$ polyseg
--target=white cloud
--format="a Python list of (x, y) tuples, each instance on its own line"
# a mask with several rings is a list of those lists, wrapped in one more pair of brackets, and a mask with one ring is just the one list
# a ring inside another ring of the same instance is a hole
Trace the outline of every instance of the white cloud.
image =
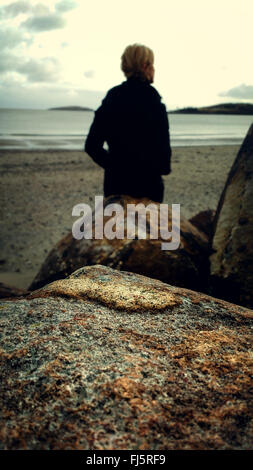
[(252, 100), (253, 98), (253, 85), (250, 85), (242, 84), (240, 85), (235, 87), (230, 89), (230, 90), (219, 93), (219, 96), (224, 97), (228, 97), (240, 99), (245, 99)]
[(27, 80), (31, 82), (53, 82), (58, 81), (59, 77), (60, 67), (59, 62), (54, 58), (44, 58), (39, 61), (35, 59), (31, 59), (16, 68), (16, 71), (26, 76)]
[(58, 14), (56, 13), (50, 13), (46, 15), (45, 15), (36, 16), (29, 18), (25, 21), (21, 23), (21, 26), (29, 30), (36, 32), (48, 31), (58, 29), (64, 28), (66, 24), (66, 20)]
[[(177, 107), (212, 105), (231, 97), (231, 101), (240, 99), (253, 100), (251, 87), (253, 72), (253, 63), (251, 57), (253, 0), (213, 0), (209, 3), (202, 0), (181, 0), (177, 2), (158, 0), (155, 4), (149, 0), (128, 0), (127, 5), (118, 0), (94, 0), (87, 2), (83, 0), (0, 0), (0, 34), (0, 70), (3, 80), (10, 79), (14, 75), (33, 89), (33, 98), (38, 92), (38, 103), (43, 103), (40, 87), (53, 80), (60, 89), (81, 90), (83, 86), (91, 90), (107, 90), (123, 81), (124, 77), (120, 69), (120, 56), (127, 45), (136, 42), (144, 43), (155, 51), (155, 86), (169, 109)], [(78, 90), (77, 104), (85, 105)], [(16, 86), (17, 100), (21, 92)], [(145, 22), (143, 15), (145, 10)]]
[(63, 13), (71, 10), (77, 7), (77, 3), (71, 0), (63, 0), (55, 4), (55, 9)]
[(84, 76), (87, 78), (93, 78), (95, 74), (94, 70), (88, 70), (84, 72)]
[(11, 71), (15, 71), (19, 66), (22, 62), (21, 58), (18, 57), (11, 53), (5, 51), (1, 51), (0, 54), (0, 73), (5, 73)]
[(45, 5), (40, 3), (36, 4), (31, 8), (31, 10), (34, 15), (40, 16), (49, 14), (50, 13), (50, 9)]
[(27, 44), (32, 42), (32, 38), (28, 36), (22, 31), (19, 30), (15, 28), (4, 28), (0, 30), (0, 38), (1, 50), (6, 49), (12, 49), (19, 45), (23, 43)]
[(22, 13), (26, 13), (30, 11), (31, 10), (31, 6), (29, 1), (16, 1), (18, 2), (14, 2), (1, 8), (0, 13), (1, 17), (9, 17), (13, 18), (17, 16)]
[(3, 78), (10, 72), (14, 72), (22, 75), (27, 81), (36, 83), (41, 82), (56, 82), (59, 80), (61, 67), (57, 59), (50, 57), (44, 58), (39, 60), (32, 58), (27, 60), (5, 51), (0, 51), (0, 73), (3, 74)]

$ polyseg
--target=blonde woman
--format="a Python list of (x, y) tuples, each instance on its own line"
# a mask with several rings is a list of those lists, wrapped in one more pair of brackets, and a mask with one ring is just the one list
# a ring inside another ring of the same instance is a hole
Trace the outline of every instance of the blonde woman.
[[(161, 97), (152, 85), (154, 78), (154, 56), (153, 51), (144, 45), (135, 44), (127, 47), (121, 58), (121, 68), (125, 75), (126, 79), (123, 83), (109, 90), (101, 105), (97, 110), (85, 144), (85, 150), (95, 162), (105, 169), (104, 180), (104, 197), (111, 195), (128, 195), (138, 198), (147, 197), (156, 202), (162, 202), (164, 188), (161, 175), (166, 175), (170, 173), (170, 161), (171, 153), (168, 118), (165, 106), (161, 102)], [(108, 150), (102, 147), (106, 141)]]

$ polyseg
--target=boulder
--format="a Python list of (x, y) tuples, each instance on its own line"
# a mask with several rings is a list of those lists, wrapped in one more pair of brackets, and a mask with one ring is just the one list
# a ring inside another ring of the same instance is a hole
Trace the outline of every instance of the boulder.
[(193, 217), (188, 221), (195, 226), (208, 237), (209, 240), (211, 240), (213, 235), (213, 227), (215, 215), (216, 211), (209, 209), (200, 212)]
[(210, 264), (211, 276), (213, 288), (212, 293), (214, 295), (251, 308), (253, 307), (253, 124), (252, 124), (235, 160), (227, 179), (225, 186), (220, 198), (214, 223), (214, 234), (212, 247), (215, 252), (210, 257)]
[[(135, 199), (128, 196), (112, 196), (104, 200), (104, 208), (110, 204), (115, 203), (120, 204), (124, 209), (124, 239), (84, 239), (78, 240), (73, 237), (72, 232), (59, 241), (49, 254), (31, 285), (28, 289), (33, 290), (57, 279), (63, 278), (82, 266), (101, 264), (120, 270), (130, 271), (154, 278), (176, 285), (199, 290), (205, 290), (209, 273), (209, 258), (210, 250), (207, 236), (193, 225), (181, 215), (180, 220), (180, 245), (178, 249), (173, 251), (161, 249), (161, 229), (171, 230), (171, 206), (168, 207), (169, 221), (164, 217), (160, 217), (160, 205), (148, 199)], [(144, 210), (140, 211), (140, 217), (143, 217), (145, 208), (150, 204), (154, 204), (150, 217), (148, 212), (147, 239), (127, 239), (126, 225), (127, 211), (127, 204), (138, 204), (143, 202)], [(151, 239), (150, 234), (154, 225), (152, 213), (158, 209), (158, 220), (159, 224), (158, 239)], [(94, 234), (95, 217), (93, 212), (93, 222), (92, 229)], [(104, 217), (104, 225), (108, 221), (111, 217)]]
[(253, 436), (252, 409), (252, 338), (250, 334), (253, 316), (253, 311), (199, 293), (166, 284), (159, 281), (129, 272), (122, 272), (103, 266), (91, 266), (79, 270), (66, 279), (56, 281), (22, 299), (0, 301), (0, 320), (2, 337), (0, 406), (2, 415), (0, 434), (1, 449), (11, 450), (89, 450), (139, 449), (168, 450), (239, 450), (252, 449)]
[(10, 298), (23, 296), (27, 294), (28, 292), (27, 290), (14, 287), (4, 283), (0, 282), (0, 298)]

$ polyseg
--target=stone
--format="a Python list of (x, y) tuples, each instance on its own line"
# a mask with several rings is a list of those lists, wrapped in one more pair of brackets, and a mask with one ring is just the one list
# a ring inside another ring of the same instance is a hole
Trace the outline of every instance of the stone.
[(211, 240), (213, 235), (213, 227), (215, 215), (216, 211), (209, 209), (200, 212), (193, 217), (188, 221), (195, 226), (208, 237), (209, 240)]
[[(180, 219), (180, 231), (181, 239), (179, 249), (172, 251), (161, 249), (161, 243), (160, 228), (168, 229), (168, 219), (160, 217), (160, 205), (148, 199), (135, 199), (128, 196), (113, 196), (104, 200), (104, 207), (113, 203), (117, 203), (124, 207), (124, 218), (126, 222), (127, 204), (136, 204), (143, 203), (145, 207), (152, 203), (159, 214), (159, 236), (157, 240), (150, 238), (150, 231), (152, 234), (153, 220), (150, 216), (147, 226), (147, 239), (126, 239), (126, 223), (125, 224), (124, 239), (87, 239), (77, 240), (72, 236), (72, 232), (59, 241), (57, 245), (52, 249), (28, 290), (33, 290), (55, 280), (63, 278), (83, 266), (102, 264), (120, 270), (129, 271), (161, 280), (171, 284), (204, 291), (206, 287), (209, 274), (209, 254), (211, 253), (207, 236), (201, 232), (182, 215)], [(171, 231), (171, 206), (169, 206), (169, 228)], [(109, 217), (105, 217), (104, 224), (108, 221)], [(92, 229), (94, 234), (94, 219)]]
[(236, 158), (228, 176), (226, 184), (219, 201), (214, 224), (214, 234), (212, 247), (215, 252), (210, 257), (210, 267), (213, 290), (212, 294), (235, 303), (253, 308), (253, 123), (248, 132)]
[(26, 295), (28, 292), (27, 290), (14, 287), (4, 283), (0, 282), (0, 298), (7, 298), (18, 297)]
[(0, 301), (1, 365), (0, 407), (1, 411), (0, 448), (7, 450), (134, 450), (248, 450), (253, 448), (252, 377), (253, 358), (251, 330), (253, 311), (233, 304), (136, 274), (99, 265), (82, 268), (66, 279), (56, 281), (22, 299)]

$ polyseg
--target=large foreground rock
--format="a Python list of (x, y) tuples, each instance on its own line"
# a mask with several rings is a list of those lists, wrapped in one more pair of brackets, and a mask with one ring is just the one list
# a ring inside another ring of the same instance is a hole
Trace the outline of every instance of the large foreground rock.
[[(108, 240), (108, 238), (87, 240), (88, 239), (77, 240), (72, 236), (72, 232), (59, 241), (49, 254), (28, 290), (33, 290), (55, 280), (63, 278), (83, 266), (102, 264), (117, 269), (141, 274), (176, 285), (198, 290), (205, 290), (209, 273), (209, 259), (210, 250), (207, 236), (181, 215), (180, 226), (180, 247), (174, 251), (161, 250), (161, 237), (160, 232), (162, 228), (171, 230), (171, 206), (169, 206), (169, 225), (167, 219), (160, 217), (160, 205), (148, 199), (134, 199), (128, 196), (113, 196), (104, 200), (104, 207), (113, 203), (117, 203), (124, 207), (124, 222), (125, 230), (123, 239)], [(140, 212), (142, 218), (146, 205), (153, 204), (158, 210), (158, 216), (159, 224), (158, 239), (150, 239), (149, 233), (152, 232), (153, 220), (150, 216), (147, 226), (147, 239), (127, 239), (126, 222), (127, 204), (139, 204), (144, 203), (144, 210)], [(110, 218), (104, 217), (104, 226)], [(94, 237), (94, 214), (92, 228)]]
[(2, 343), (1, 358), (1, 386), (0, 407), (2, 414), (0, 433), (1, 448), (9, 449), (251, 449), (253, 440), (252, 411), (252, 358), (250, 328), (253, 316), (252, 311), (194, 292), (170, 286), (161, 282), (131, 273), (118, 271), (102, 266), (93, 266), (79, 270), (68, 279), (57, 281), (21, 300), (3, 301), (0, 306)]
[(219, 202), (215, 220), (215, 231), (213, 239), (213, 248), (215, 252), (210, 258), (213, 289), (214, 295), (239, 304), (252, 308), (253, 306), (253, 124), (252, 124), (228, 176), (227, 181)]

